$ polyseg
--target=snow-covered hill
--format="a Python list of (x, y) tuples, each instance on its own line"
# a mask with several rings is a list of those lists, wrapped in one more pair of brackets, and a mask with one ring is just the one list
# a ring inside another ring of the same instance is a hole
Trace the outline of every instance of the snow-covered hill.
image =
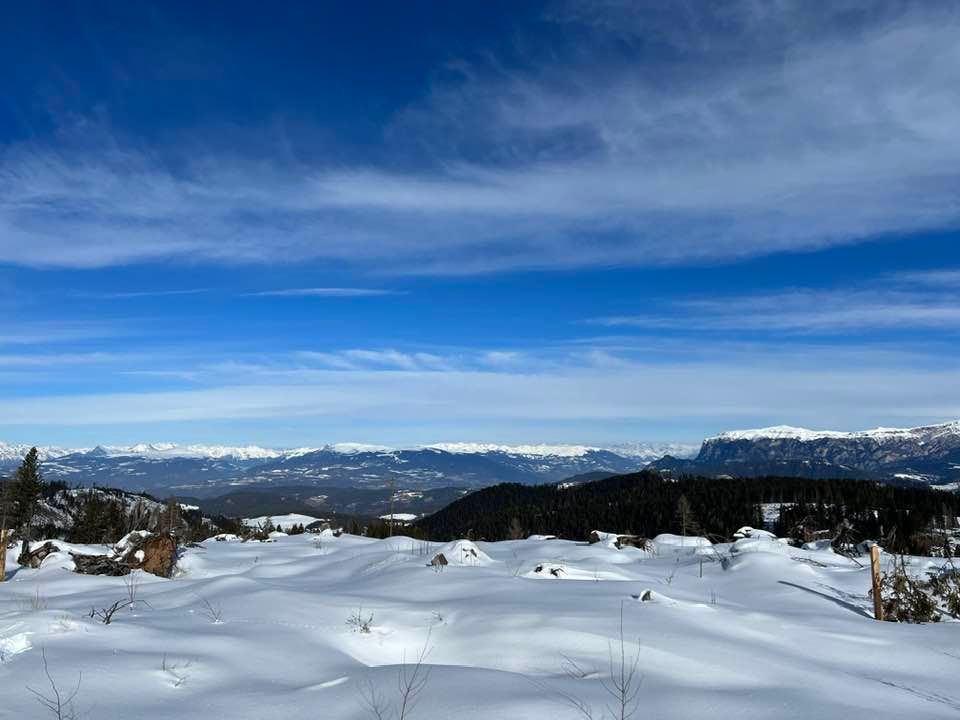
[[(372, 718), (364, 698), (396, 706), (399, 680), (426, 646), (425, 677), (411, 720), (572, 720), (585, 717), (568, 702), (573, 698), (600, 719), (611, 700), (603, 685), (618, 673), (621, 631), (627, 669), (637, 658), (638, 718), (817, 720), (948, 720), (960, 711), (955, 669), (960, 622), (912, 625), (875, 622), (870, 616), (870, 570), (828, 550), (800, 550), (761, 538), (716, 547), (697, 539), (666, 536), (653, 541), (657, 552), (545, 539), (490, 543), (426, 543), (399, 536), (388, 540), (309, 535), (277, 536), (271, 544), (209, 541), (184, 551), (174, 580), (139, 573), (135, 606), (118, 610), (108, 626), (90, 618), (90, 611), (129, 597), (123, 577), (79, 576), (64, 570), (71, 560), (64, 552), (49, 556), (38, 570), (20, 569), (0, 589), (0, 654), (4, 718), (50, 718), (28, 687), (49, 694), (42, 658), (66, 698), (80, 682), (74, 702), (78, 718), (168, 720), (313, 716), (349, 720)], [(920, 575), (939, 561), (913, 557), (909, 570)], [(441, 551), (450, 563), (439, 573), (426, 564)], [(104, 552), (104, 546), (73, 546), (75, 552)], [(349, 618), (370, 619), (365, 633)], [(16, 570), (11, 552), (7, 571)]]

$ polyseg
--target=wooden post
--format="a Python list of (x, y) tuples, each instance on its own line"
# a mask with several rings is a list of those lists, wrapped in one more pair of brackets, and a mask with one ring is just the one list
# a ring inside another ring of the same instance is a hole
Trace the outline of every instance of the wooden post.
[(6, 554), (8, 535), (8, 530), (4, 527), (0, 532), (0, 582), (5, 582), (5, 570)]
[(880, 574), (880, 549), (878, 545), (873, 545), (870, 550), (872, 583), (874, 611), (875, 619), (881, 621), (884, 619), (883, 604), (881, 593)]

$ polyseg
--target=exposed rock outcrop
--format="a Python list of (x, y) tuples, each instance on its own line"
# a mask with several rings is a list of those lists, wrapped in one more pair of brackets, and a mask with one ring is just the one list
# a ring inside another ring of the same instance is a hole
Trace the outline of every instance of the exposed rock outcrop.
[(156, 534), (143, 531), (136, 531), (130, 533), (118, 542), (108, 555), (84, 555), (71, 553), (77, 572), (82, 574), (125, 575), (132, 570), (141, 570), (162, 577), (170, 577), (175, 569), (177, 554), (177, 541), (174, 535), (167, 533)]

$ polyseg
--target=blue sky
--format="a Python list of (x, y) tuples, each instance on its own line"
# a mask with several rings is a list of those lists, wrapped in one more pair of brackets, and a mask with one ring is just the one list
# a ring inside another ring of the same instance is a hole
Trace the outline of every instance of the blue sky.
[(960, 10), (950, 2), (635, 3), (606, 0), (592, 3), (233, 3), (229, 11), (193, 3), (35, 3), (7, 9), (0, 49), (0, 441), (72, 445), (157, 441), (299, 445), (350, 440), (394, 444), (465, 440), (501, 442), (603, 442), (691, 440), (736, 427), (784, 424), (840, 429), (939, 422), (960, 417), (960, 85)]

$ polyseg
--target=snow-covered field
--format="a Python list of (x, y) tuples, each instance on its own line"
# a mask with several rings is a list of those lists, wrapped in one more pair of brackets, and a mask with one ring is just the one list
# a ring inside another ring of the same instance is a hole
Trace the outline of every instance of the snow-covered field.
[(278, 525), (286, 529), (295, 524), (301, 524), (307, 526), (323, 518), (295, 513), (288, 513), (271, 516), (261, 516), (253, 518), (247, 518), (242, 521), (245, 526), (255, 528), (259, 526), (265, 526), (269, 520), (276, 526)]
[[(79, 576), (62, 568), (69, 557), (54, 554), (37, 570), (17, 569), (8, 555), (10, 581), (0, 586), (0, 717), (48, 718), (27, 687), (49, 693), (43, 673), (41, 649), (61, 690), (69, 692), (83, 673), (76, 704), (90, 719), (211, 720), (222, 718), (309, 717), (343, 720), (370, 717), (360, 699), (372, 687), (388, 701), (396, 700), (399, 663), (412, 660), (429, 641), (427, 682), (409, 719), (570, 720), (583, 717), (560, 698), (564, 692), (592, 706), (595, 718), (605, 717), (610, 642), (619, 642), (621, 610), (628, 655), (639, 652), (642, 681), (636, 718), (843, 718), (956, 718), (960, 712), (960, 623), (924, 625), (881, 624), (869, 618), (869, 571), (829, 551), (803, 551), (764, 539), (739, 540), (726, 571), (715, 561), (717, 547), (662, 537), (654, 552), (545, 539), (440, 546), (400, 537), (387, 540), (308, 535), (279, 536), (273, 543), (208, 542), (184, 552), (179, 576), (169, 580), (143, 575), (136, 606), (119, 610), (109, 626), (88, 618), (90, 609), (128, 598), (124, 578)], [(369, 634), (353, 631), (346, 620), (353, 614), (373, 617)], [(450, 563), (439, 573), (426, 564), (441, 549)]]

